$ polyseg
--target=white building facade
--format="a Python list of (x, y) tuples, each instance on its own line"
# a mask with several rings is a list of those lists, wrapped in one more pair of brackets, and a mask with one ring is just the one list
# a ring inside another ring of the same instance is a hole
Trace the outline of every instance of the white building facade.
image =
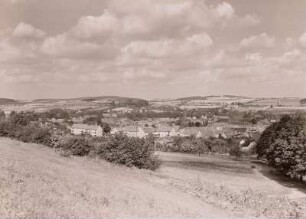
[(102, 137), (103, 135), (103, 130), (101, 126), (94, 125), (78, 124), (73, 124), (70, 129), (72, 134), (75, 135), (79, 135), (88, 134), (94, 137)]

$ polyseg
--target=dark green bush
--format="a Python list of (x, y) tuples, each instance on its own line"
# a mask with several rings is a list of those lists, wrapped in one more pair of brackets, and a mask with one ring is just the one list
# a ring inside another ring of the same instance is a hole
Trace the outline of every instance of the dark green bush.
[(229, 153), (231, 156), (237, 157), (237, 158), (242, 156), (242, 153), (238, 144), (233, 144), (230, 146)]
[(259, 157), (265, 157), (267, 160), (269, 165), (275, 168), (284, 174), (293, 178), (298, 178), (302, 180), (303, 177), (306, 173), (306, 140), (305, 131), (306, 123), (304, 115), (299, 115), (291, 116), (287, 115), (282, 117), (280, 121), (273, 124), (265, 130), (258, 142), (257, 148), (257, 152)]
[(9, 122), (5, 120), (1, 120), (0, 123), (0, 136), (3, 137), (8, 137), (11, 132), (11, 127)]
[(15, 138), (24, 142), (30, 142), (47, 145), (48, 146), (50, 146), (51, 142), (51, 134), (50, 130), (46, 127), (40, 126), (40, 125), (36, 123), (32, 124), (31, 123), (25, 126), (22, 126), (16, 129), (14, 136)]
[(60, 139), (58, 147), (66, 151), (70, 151), (71, 153), (71, 155), (81, 156), (85, 156), (89, 154), (89, 152), (93, 149), (93, 145), (89, 138), (82, 136), (65, 136)]
[(105, 141), (98, 144), (95, 149), (97, 155), (106, 160), (113, 163), (129, 166), (134, 166), (143, 169), (149, 169), (153, 170), (158, 168), (159, 164), (158, 160), (154, 155), (154, 139), (150, 138), (145, 139), (133, 138), (128, 137), (122, 134), (118, 134), (114, 136), (108, 136)]

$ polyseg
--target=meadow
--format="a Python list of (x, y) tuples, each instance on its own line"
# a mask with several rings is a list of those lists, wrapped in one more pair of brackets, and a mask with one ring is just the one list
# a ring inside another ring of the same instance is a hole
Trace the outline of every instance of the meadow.
[(162, 161), (162, 165), (157, 171), (143, 170), (114, 165), (101, 160), (87, 157), (64, 157), (58, 151), (40, 145), (20, 142), (1, 137), (0, 142), (0, 218), (123, 218), (133, 217), (144, 218), (159, 218), (163, 217), (176, 218), (180, 217), (199, 218), (248, 218), (252, 217), (267, 218), (306, 218), (306, 192), (302, 185), (300, 187), (290, 186), (276, 180), (270, 176), (264, 166), (245, 160), (235, 160), (225, 157), (214, 155), (198, 156), (174, 153), (157, 153)]

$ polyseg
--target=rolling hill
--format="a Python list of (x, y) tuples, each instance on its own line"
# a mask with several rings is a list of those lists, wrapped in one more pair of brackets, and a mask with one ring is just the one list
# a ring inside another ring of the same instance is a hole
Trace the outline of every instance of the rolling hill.
[(160, 169), (155, 172), (113, 165), (102, 160), (83, 157), (65, 157), (56, 151), (41, 145), (20, 142), (0, 137), (0, 218), (131, 218), (271, 218), (306, 218), (305, 203), (305, 189), (287, 185), (289, 182), (283, 183), (271, 179), (268, 172), (258, 165), (253, 170), (249, 161), (239, 161), (214, 155), (200, 157), (188, 154), (168, 153), (159, 152), (159, 158), (163, 161)]
[(134, 98), (117, 96), (99, 96), (97, 97), (80, 97), (76, 98), (58, 99), (37, 99), (32, 101), (32, 102), (37, 103), (43, 103), (62, 102), (71, 102), (75, 101), (94, 102), (115, 102), (121, 104), (135, 104), (146, 105), (148, 104), (147, 100), (142, 99), (138, 98)]
[(19, 102), (13, 99), (4, 98), (0, 98), (0, 105), (13, 104), (18, 104)]
[(229, 100), (231, 99), (235, 100), (240, 99), (252, 99), (254, 98), (244, 96), (228, 95), (212, 95), (208, 96), (194, 96), (179, 98), (175, 100), (184, 101), (189, 101), (202, 100), (206, 100), (221, 99), (225, 99)]
[(122, 218), (164, 218), (165, 216), (189, 218), (220, 216), (222, 211), (168, 184), (162, 183), (166, 176), (146, 170), (139, 170), (112, 165), (103, 161), (78, 157), (63, 157), (58, 153), (44, 146), (32, 144), (27, 144), (7, 139), (0, 138), (0, 218), (7, 218)]

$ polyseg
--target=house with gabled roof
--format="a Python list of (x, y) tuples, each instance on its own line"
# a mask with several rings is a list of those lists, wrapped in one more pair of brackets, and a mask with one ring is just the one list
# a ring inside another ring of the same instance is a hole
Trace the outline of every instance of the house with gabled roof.
[(173, 137), (178, 136), (178, 129), (180, 128), (173, 126), (160, 126), (155, 128), (151, 127), (144, 127), (142, 128), (145, 132), (147, 136), (151, 134), (159, 138)]
[(128, 136), (129, 137), (135, 137), (142, 138), (146, 137), (146, 133), (145, 132), (141, 127), (137, 126), (124, 126), (126, 127), (121, 127), (113, 128), (111, 132), (111, 134), (112, 134), (122, 133)]
[(77, 124), (73, 124), (70, 128), (72, 134), (75, 135), (79, 135), (88, 134), (94, 137), (99, 137), (103, 136), (103, 130), (101, 126), (95, 125)]
[(173, 128), (174, 127), (166, 126), (159, 126), (161, 127), (157, 127), (154, 131), (153, 133), (155, 136), (163, 138), (164, 137), (170, 137), (170, 134)]

